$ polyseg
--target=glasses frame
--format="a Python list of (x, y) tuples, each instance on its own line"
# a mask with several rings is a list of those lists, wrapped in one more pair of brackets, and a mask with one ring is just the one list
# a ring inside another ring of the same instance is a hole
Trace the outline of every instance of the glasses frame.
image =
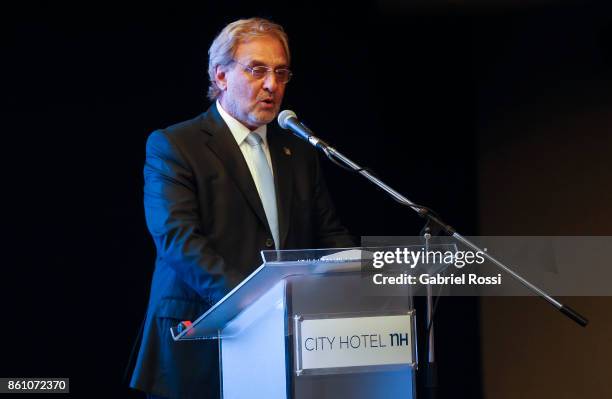
[[(294, 73), (288, 68), (278, 68), (274, 69), (268, 66), (260, 65), (252, 67), (244, 64), (236, 60), (231, 60), (235, 63), (241, 66), (251, 73), (253, 78), (259, 80), (265, 78), (269, 73), (274, 73), (276, 78), (279, 83), (283, 84), (287, 84), (291, 79)], [(277, 71), (288, 71), (287, 79), (284, 82), (278, 75)], [(260, 77), (256, 76), (257, 70), (258, 67), (260, 72), (261, 71), (265, 70), (265, 74)]]

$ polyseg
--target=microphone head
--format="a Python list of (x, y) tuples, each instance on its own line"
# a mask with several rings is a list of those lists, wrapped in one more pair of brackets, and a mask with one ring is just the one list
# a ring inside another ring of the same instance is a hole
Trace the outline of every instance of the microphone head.
[(281, 112), (280, 112), (277, 118), (278, 123), (281, 128), (285, 129), (289, 129), (289, 126), (285, 123), (291, 118), (296, 118), (297, 120), (297, 116), (294, 111), (289, 110), (285, 110)]

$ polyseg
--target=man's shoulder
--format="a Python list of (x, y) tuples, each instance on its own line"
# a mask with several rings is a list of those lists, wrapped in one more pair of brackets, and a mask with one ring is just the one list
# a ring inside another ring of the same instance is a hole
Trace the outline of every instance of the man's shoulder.
[(148, 135), (146, 142), (146, 150), (148, 154), (174, 154), (178, 151), (184, 155), (189, 153), (191, 148), (199, 147), (199, 144), (203, 144), (202, 140), (206, 135), (202, 133), (202, 122), (206, 112), (191, 119), (162, 128), (155, 130)]
[(214, 105), (204, 112), (190, 119), (153, 131), (149, 136), (149, 140), (157, 138), (166, 141), (174, 142), (176, 144), (193, 144), (194, 140), (198, 140), (206, 139), (209, 135), (202, 132), (210, 132), (220, 128), (215, 126), (218, 124)]
[(178, 139), (186, 137), (184, 136), (189, 136), (201, 131), (202, 122), (206, 112), (195, 117), (185, 121), (179, 122), (161, 129), (156, 130), (161, 132), (165, 135), (172, 137), (174, 139)]

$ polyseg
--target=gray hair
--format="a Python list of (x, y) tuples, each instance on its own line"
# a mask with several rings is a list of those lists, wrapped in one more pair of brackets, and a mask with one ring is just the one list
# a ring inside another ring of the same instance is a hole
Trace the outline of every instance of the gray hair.
[(212, 43), (208, 52), (209, 56), (208, 74), (210, 81), (210, 85), (208, 91), (208, 98), (212, 101), (216, 100), (221, 93), (215, 78), (217, 66), (224, 66), (228, 65), (232, 62), (236, 50), (239, 44), (255, 37), (270, 36), (276, 37), (280, 41), (284, 48), (289, 63), (290, 57), (288, 39), (283, 27), (271, 21), (261, 18), (250, 18), (235, 21), (227, 25), (218, 35)]

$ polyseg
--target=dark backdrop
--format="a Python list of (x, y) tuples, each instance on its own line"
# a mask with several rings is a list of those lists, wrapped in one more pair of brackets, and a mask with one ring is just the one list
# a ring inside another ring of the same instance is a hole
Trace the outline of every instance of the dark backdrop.
[[(479, 184), (479, 230), (482, 235), (612, 235), (612, 90), (612, 4), (590, 2), (575, 6), (539, 7), (492, 15), (475, 25), (474, 62), (478, 88)], [(484, 396), (498, 399), (515, 398), (595, 398), (612, 397), (609, 360), (612, 356), (612, 319), (610, 315), (612, 296), (602, 297), (567, 297), (560, 300), (584, 314), (591, 320), (588, 328), (582, 328), (563, 317), (539, 298), (486, 298), (481, 301), (481, 325), (482, 383)], [(595, 280), (604, 278), (589, 271), (589, 262), (576, 262), (574, 267)]]
[[(429, 205), (465, 235), (478, 234), (478, 130), (483, 121), (504, 112), (504, 75), (489, 75), (505, 42), (496, 20), (520, 30), (522, 14), (534, 15), (533, 35), (546, 31), (547, 15), (536, 12), (560, 8), (545, 2), (534, 7), (487, 6), (474, 2), (428, 2), (428, 7), (387, 2), (351, 6), (267, 4), (256, 7), (252, 0), (221, 4), (179, 5), (126, 9), (100, 5), (65, 6), (36, 4), (0, 12), (2, 62), (0, 115), (2, 123), (2, 270), (0, 282), (3, 311), (0, 376), (70, 376), (73, 395), (103, 394), (110, 397), (135, 396), (122, 384), (122, 374), (145, 309), (155, 252), (144, 224), (142, 201), (144, 142), (150, 131), (197, 115), (207, 107), (207, 48), (223, 25), (238, 18), (256, 15), (270, 18), (284, 25), (290, 36), (295, 77), (288, 88), (284, 108), (293, 109), (316, 132), (416, 202)], [(479, 308), (476, 299), (442, 298), (438, 312), (437, 345), (443, 397), (481, 397)], [(324, 162), (329, 185), (343, 221), (356, 235), (416, 235), (423, 224), (410, 210), (402, 208), (366, 182)], [(529, 47), (523, 43), (514, 57), (528, 61)], [(537, 83), (549, 74), (544, 72), (526, 78)], [(587, 9), (586, 25), (600, 12)]]
[[(428, 204), (469, 235), (476, 232), (476, 170), (473, 121), (475, 98), (470, 72), (469, 23), (455, 7), (401, 11), (373, 4), (351, 7), (268, 5), (256, 8), (252, 2), (229, 2), (222, 6), (209, 4), (125, 9), (86, 5), (66, 7), (38, 4), (3, 13), (3, 154), (4, 252), (1, 295), (4, 306), (1, 376), (69, 376), (74, 396), (101, 393), (114, 397), (131, 394), (122, 383), (122, 374), (145, 309), (155, 252), (144, 224), (142, 201), (144, 142), (150, 131), (195, 116), (207, 108), (207, 49), (215, 34), (230, 20), (255, 15), (271, 18), (285, 26), (291, 39), (295, 77), (287, 90), (285, 107), (296, 111), (315, 131), (418, 203)], [(418, 235), (422, 221), (363, 180), (325, 163), (329, 184), (343, 220), (356, 235)], [(479, 390), (477, 319), (475, 301), (443, 301), (440, 307), (439, 347), (443, 390), (477, 398)], [(458, 359), (470, 366), (458, 373)]]

